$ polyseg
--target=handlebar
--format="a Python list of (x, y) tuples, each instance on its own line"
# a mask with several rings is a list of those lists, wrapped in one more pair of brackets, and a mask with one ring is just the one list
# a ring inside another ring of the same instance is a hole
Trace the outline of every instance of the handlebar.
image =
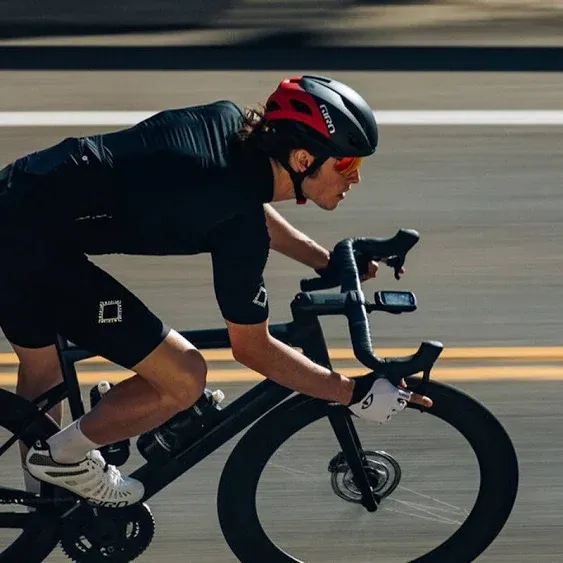
[(373, 353), (371, 338), (367, 315), (367, 303), (361, 288), (361, 283), (355, 257), (358, 251), (374, 260), (386, 260), (388, 265), (395, 269), (396, 279), (405, 261), (407, 253), (416, 245), (420, 237), (417, 231), (410, 229), (400, 229), (394, 237), (386, 239), (378, 238), (348, 238), (338, 242), (333, 251), (333, 258), (340, 274), (341, 286), (340, 294), (314, 294), (309, 292), (319, 289), (326, 289), (323, 278), (308, 279), (301, 282), (302, 292), (295, 297), (298, 308), (319, 314), (345, 314), (348, 320), (349, 330), (354, 353), (356, 358), (369, 369), (383, 375), (396, 385), (405, 377), (424, 371), (424, 379), (428, 380), (430, 370), (444, 348), (441, 342), (433, 341), (423, 341), (417, 352), (409, 356), (394, 358), (380, 358)]
[[(333, 254), (333, 259), (338, 265), (342, 264), (343, 256), (350, 252), (349, 246), (351, 245), (352, 259), (357, 255), (361, 255), (370, 260), (384, 260), (388, 266), (394, 268), (396, 280), (400, 279), (400, 270), (404, 263), (406, 255), (419, 240), (419, 233), (412, 229), (400, 229), (393, 238), (368, 238), (362, 237), (345, 239), (336, 245)], [(312, 291), (336, 287), (335, 282), (319, 277), (301, 280), (301, 291)], [(348, 250), (343, 250), (344, 246)]]

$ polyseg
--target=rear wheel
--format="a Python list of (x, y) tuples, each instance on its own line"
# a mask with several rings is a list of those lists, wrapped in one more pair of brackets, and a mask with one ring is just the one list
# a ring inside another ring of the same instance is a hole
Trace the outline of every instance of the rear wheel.
[[(518, 487), (518, 464), (512, 443), (502, 426), (488, 410), (469, 396), (447, 385), (430, 382), (425, 393), (433, 399), (435, 405), (423, 414), (411, 407), (383, 427), (352, 417), (350, 421), (356, 427), (365, 456), (364, 467), (372, 488), (383, 499), (376, 513), (368, 513), (359, 502), (361, 496), (327, 419), (330, 409), (337, 409), (336, 417), (350, 417), (348, 409), (299, 395), (273, 409), (246, 433), (231, 453), (221, 478), (218, 495), (218, 507), (220, 523), (227, 542), (239, 560), (245, 563), (261, 562), (278, 563), (324, 561), (328, 553), (337, 561), (468, 563), (475, 560), (497, 537), (511, 513)], [(414, 540), (407, 542), (401, 539), (401, 531)], [(409, 378), (409, 384), (418, 383), (418, 378)], [(412, 479), (408, 486), (403, 485), (407, 477)]]
[[(49, 417), (44, 415), (37, 418), (37, 408), (30, 402), (8, 391), (0, 389), (0, 463), (2, 479), (0, 483), (0, 563), (38, 563), (44, 561), (58, 543), (60, 518), (52, 506), (39, 507), (32, 511), (17, 501), (26, 495), (23, 481), (18, 438), (29, 447), (38, 439), (46, 439), (60, 429)], [(56, 489), (48, 485), (42, 485), (41, 496), (54, 497)]]

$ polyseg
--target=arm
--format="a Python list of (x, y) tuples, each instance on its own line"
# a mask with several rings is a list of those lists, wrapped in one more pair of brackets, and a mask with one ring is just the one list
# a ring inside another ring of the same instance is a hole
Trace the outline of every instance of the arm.
[[(264, 209), (267, 227), (270, 238), (270, 248), (284, 254), (284, 255), (316, 270), (321, 270), (327, 267), (330, 259), (330, 252), (311, 239), (294, 227), (286, 220), (269, 204), (265, 204)], [(366, 270), (361, 277), (362, 282), (368, 279), (374, 278), (377, 274), (378, 268), (378, 263), (372, 260), (366, 266)], [(405, 273), (404, 269), (400, 272)]]
[(269, 305), (262, 273), (266, 264), (270, 243), (262, 209), (232, 219), (216, 229), (210, 243), (212, 254), (214, 285), (218, 302), (228, 330), (233, 355), (237, 361), (288, 388), (313, 396), (349, 403), (354, 382), (326, 368), (316, 364), (297, 351), (271, 336), (268, 329)]
[(289, 223), (269, 204), (265, 204), (264, 207), (267, 227), (271, 241), (270, 248), (279, 252), (282, 254), (314, 269), (321, 269), (327, 266), (329, 258), (329, 251), (324, 248), (298, 230)]
[[(259, 213), (252, 213), (235, 218), (216, 230), (214, 244), (211, 240), (215, 289), (219, 305), (226, 323), (233, 356), (242, 364), (287, 388), (307, 395), (347, 405), (361, 401), (375, 384), (372, 377), (351, 379), (315, 363), (304, 355), (271, 336), (268, 329), (268, 299), (262, 273), (266, 263), (269, 246), (269, 237), (262, 208)], [(377, 400), (371, 402), (378, 407), (371, 416), (380, 423), (388, 418), (388, 413), (394, 409), (394, 403), (388, 402), (396, 396), (388, 393), (384, 397), (383, 412)]]
[(237, 324), (226, 321), (234, 357), (238, 362), (283, 386), (307, 395), (331, 401), (336, 401), (346, 405), (350, 403), (354, 386), (354, 381), (315, 363), (297, 351), (271, 336), (268, 331), (267, 320), (259, 324), (245, 325)]
[[(399, 398), (428, 407), (432, 407), (432, 400), (428, 397), (413, 392), (409, 397), (401, 396), (398, 390), (387, 382), (381, 387), (380, 381), (376, 381), (373, 372), (362, 377), (351, 379), (316, 364), (303, 355), (271, 336), (268, 331), (267, 322), (251, 325), (239, 325), (227, 321), (227, 326), (234, 356), (236, 360), (281, 385), (303, 394), (348, 406), (354, 401), (355, 412), (358, 416), (381, 423), (387, 422), (392, 414), (398, 412), (397, 402)], [(378, 394), (369, 404), (357, 405), (369, 394), (381, 392), (381, 401)], [(400, 386), (406, 387), (404, 380)]]

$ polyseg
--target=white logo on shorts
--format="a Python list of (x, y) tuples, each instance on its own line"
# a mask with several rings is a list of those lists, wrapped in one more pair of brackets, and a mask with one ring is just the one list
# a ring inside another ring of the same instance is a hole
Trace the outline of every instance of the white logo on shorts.
[(259, 307), (265, 308), (267, 304), (267, 292), (265, 288), (261, 286), (258, 291), (258, 292), (252, 302), (256, 305), (261, 306)]
[(99, 324), (106, 323), (115, 323), (122, 322), (122, 304), (121, 300), (114, 300), (110, 301), (102, 301), (99, 303), (98, 322)]

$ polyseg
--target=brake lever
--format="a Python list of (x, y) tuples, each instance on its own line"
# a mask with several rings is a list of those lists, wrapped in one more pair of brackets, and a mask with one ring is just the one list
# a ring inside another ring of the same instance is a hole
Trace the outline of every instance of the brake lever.
[(400, 271), (403, 266), (405, 262), (405, 255), (395, 255), (387, 259), (385, 263), (390, 267), (394, 269), (394, 275), (395, 279), (399, 280), (401, 278)]

